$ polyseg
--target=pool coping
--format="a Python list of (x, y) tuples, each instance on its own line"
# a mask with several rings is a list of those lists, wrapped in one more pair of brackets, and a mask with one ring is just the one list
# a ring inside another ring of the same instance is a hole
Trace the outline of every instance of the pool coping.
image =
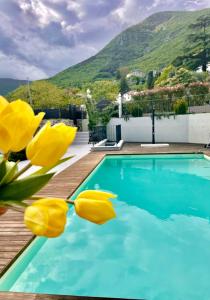
[[(84, 182), (87, 178), (98, 166), (106, 156), (129, 155), (151, 155), (182, 154), (203, 154), (206, 158), (206, 159), (210, 160), (210, 150), (206, 149), (194, 151), (174, 151), (168, 152), (169, 148), (164, 152), (162, 147), (160, 151), (154, 151), (157, 149), (152, 149), (152, 152), (147, 152), (147, 149), (144, 149), (143, 153), (130, 151), (126, 152), (122, 150), (114, 153), (112, 152), (108, 152), (104, 151), (100, 152), (92, 152), (88, 154), (77, 162), (53, 178), (53, 182), (59, 181), (62, 177), (67, 178), (64, 176), (74, 168), (78, 164), (83, 165), (87, 160), (90, 164), (90, 167), (83, 172), (83, 176), (80, 176), (80, 180), (77, 180), (76, 184), (71, 190), (66, 197), (71, 197), (79, 186)], [(33, 300), (52, 300), (50, 299), (60, 300), (69, 299), (67, 300), (86, 299), (117, 299), (115, 298), (97, 297), (76, 296), (54, 295), (26, 293), (4, 292), (0, 292), (0, 300), (22, 299)], [(16, 254), (5, 267), (0, 273), (0, 279), (4, 275), (11, 266), (31, 243), (35, 238), (31, 233), (31, 237), (20, 251), (16, 253)], [(42, 195), (51, 196), (53, 195), (48, 195), (49, 188), (44, 188), (41, 192)], [(123, 298), (117, 298), (118, 299), (125, 299)], [(52, 183), (50, 186), (54, 185)], [(0, 238), (1, 240), (1, 233)]]

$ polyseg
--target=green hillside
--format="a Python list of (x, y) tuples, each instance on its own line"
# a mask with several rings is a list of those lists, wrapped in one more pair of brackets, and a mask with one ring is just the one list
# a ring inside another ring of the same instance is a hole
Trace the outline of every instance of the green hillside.
[(7, 78), (0, 78), (0, 95), (6, 95), (10, 92), (14, 90), (20, 86), (26, 84), (26, 81), (24, 80), (19, 80)]
[(206, 10), (191, 12), (163, 12), (157, 13), (149, 17), (142, 22), (125, 30), (115, 38), (103, 49), (96, 55), (59, 73), (50, 79), (51, 82), (63, 87), (78, 84), (85, 82), (103, 79), (110, 79), (115, 77), (116, 71), (119, 67), (127, 66), (131, 69), (139, 69), (142, 71), (146, 72), (150, 70), (158, 70), (173, 62), (176, 57), (182, 54), (183, 47), (186, 45), (186, 37), (190, 32), (188, 26), (195, 22), (199, 16), (210, 14), (210, 9), (204, 9)]

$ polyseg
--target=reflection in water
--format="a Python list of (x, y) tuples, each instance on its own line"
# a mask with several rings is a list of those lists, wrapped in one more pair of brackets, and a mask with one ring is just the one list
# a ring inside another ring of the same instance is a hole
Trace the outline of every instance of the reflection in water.
[(194, 299), (210, 300), (210, 287), (209, 283), (210, 271), (210, 227), (209, 223), (210, 207), (209, 201), (210, 183), (205, 176), (196, 175), (194, 168), (198, 168), (198, 174), (202, 174), (202, 169), (208, 168), (210, 163), (202, 159), (198, 160), (189, 159), (149, 160), (107, 159), (85, 186), (88, 190), (96, 185), (119, 194), (118, 200), (114, 200), (118, 218), (103, 226), (97, 226), (80, 219), (71, 212), (69, 219), (69, 225), (64, 235), (56, 239), (47, 240), (12, 287), (12, 291), (38, 292), (45, 293), (132, 298), (142, 298), (154, 300), (178, 300)]

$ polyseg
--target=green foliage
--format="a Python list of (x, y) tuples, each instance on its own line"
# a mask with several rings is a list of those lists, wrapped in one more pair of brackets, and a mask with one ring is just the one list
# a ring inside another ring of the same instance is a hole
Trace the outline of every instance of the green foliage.
[(195, 83), (190, 84), (189, 89), (189, 93), (192, 95), (199, 95), (203, 96), (209, 94), (209, 83), (205, 82), (207, 83), (196, 82), (198, 83), (195, 82)]
[(101, 81), (96, 81), (90, 84), (88, 84), (83, 87), (84, 93), (85, 93), (87, 89), (90, 89), (93, 99), (97, 102), (103, 99), (109, 100), (111, 101), (115, 101), (117, 96), (119, 92), (119, 86), (117, 81), (110, 81), (105, 80)]
[(115, 112), (115, 108), (113, 104), (110, 104), (110, 105), (106, 107), (100, 112), (99, 113), (99, 119), (100, 121), (99, 126), (101, 122), (102, 125), (107, 125), (111, 119), (113, 115)]
[(0, 185), (1, 186), (5, 185), (6, 184), (11, 182), (15, 175), (18, 171), (18, 167), (17, 164), (19, 163), (15, 163), (10, 161), (6, 161), (2, 162), (5, 163), (6, 167), (6, 172), (3, 178), (1, 178)]
[(26, 199), (30, 197), (38, 191), (44, 186), (45, 186), (50, 179), (51, 179), (54, 174), (55, 173), (50, 173), (52, 174), (46, 174), (38, 176), (26, 177), (26, 178), (14, 181), (8, 185), (1, 187), (1, 201), (6, 201), (15, 200), (20, 201)]
[(95, 101), (91, 99), (87, 99), (85, 105), (86, 103), (86, 108), (88, 115), (88, 119), (89, 123), (88, 124), (89, 130), (92, 130), (99, 122), (99, 117), (98, 112), (96, 106), (96, 101)]
[(129, 86), (127, 82), (126, 77), (122, 77), (120, 81), (120, 86), (119, 91), (121, 94), (122, 95), (128, 92), (129, 90)]
[(154, 86), (154, 82), (155, 80), (153, 75), (153, 71), (149, 71), (147, 78), (147, 80), (146, 85), (148, 89), (152, 89)]
[(175, 75), (176, 69), (173, 65), (170, 65), (163, 69), (163, 70), (161, 74), (155, 82), (155, 85), (158, 86), (163, 86), (167, 85), (166, 82)]
[[(46, 81), (35, 81), (37, 82), (33, 82), (30, 86), (30, 90), (33, 108), (57, 108), (62, 107), (68, 104), (69, 102), (69, 98), (64, 92), (64, 91), (54, 85), (53, 84)], [(17, 99), (21, 99), (29, 103), (30, 103), (30, 99), (28, 87), (27, 85), (22, 85), (24, 86), (21, 86), (11, 93), (10, 93), (8, 97), (10, 101), (16, 100)]]
[(64, 96), (67, 102), (68, 103), (70, 104), (79, 106), (85, 104), (86, 94), (86, 93), (81, 90), (82, 89), (76, 87), (72, 87), (64, 90)]
[(210, 35), (207, 30), (210, 25), (210, 16), (208, 15), (203, 15), (198, 18), (195, 23), (192, 24), (188, 27), (193, 31), (188, 35), (188, 39), (190, 43), (189, 47), (185, 49), (186, 54), (182, 57), (186, 60), (189, 61), (196, 60), (196, 64), (199, 66), (202, 66), (202, 71), (205, 72), (207, 71), (208, 61), (209, 63), (209, 57), (208, 53), (210, 52)]
[[(162, 12), (154, 14), (142, 22), (125, 30), (114, 39), (102, 50), (96, 55), (79, 64), (71, 67), (51, 78), (50, 81), (61, 87), (67, 87), (81, 85), (79, 84), (95, 81), (100, 74), (100, 79), (107, 78), (107, 72), (111, 78), (116, 78), (118, 68), (127, 67), (128, 70), (137, 69), (147, 73), (151, 70), (160, 70), (166, 66), (171, 64), (177, 57), (183, 55), (183, 49), (186, 44), (187, 37), (191, 31), (188, 26), (195, 22), (200, 16), (210, 14), (210, 9), (191, 12)], [(120, 78), (118, 73), (118, 79)]]
[(134, 102), (131, 102), (124, 104), (124, 111), (126, 115), (129, 115), (133, 117), (141, 117), (143, 114), (143, 110), (141, 104), (136, 101), (132, 101)]
[(172, 66), (168, 66), (170, 67), (165, 68), (160, 76), (155, 83), (157, 87), (158, 86), (162, 87), (167, 86), (175, 86), (179, 84), (183, 84), (187, 86), (188, 85), (195, 82), (205, 82), (207, 77), (207, 74), (205, 73), (199, 73), (192, 71), (189, 70), (185, 68), (180, 68), (178, 69)]
[(186, 100), (182, 99), (178, 99), (178, 101), (177, 99), (173, 106), (173, 108), (175, 112), (175, 114), (186, 114), (188, 109), (188, 106)]
[(66, 157), (62, 159), (61, 159), (53, 165), (49, 166), (42, 167), (30, 175), (30, 176), (34, 176), (41, 175), (48, 173), (48, 172), (57, 166), (67, 161), (73, 157), (74, 156), (69, 156), (67, 157)]
[(18, 88), (19, 86), (27, 84), (25, 80), (19, 80), (7, 78), (0, 78), (0, 95), (6, 95), (12, 91)]
[(126, 76), (129, 72), (129, 68), (125, 67), (123, 67), (119, 68), (116, 72), (116, 79), (118, 79), (118, 80), (124, 77), (126, 77)]
[(86, 107), (88, 114), (88, 119), (89, 121), (88, 126), (91, 131), (95, 126), (101, 125), (105, 125), (108, 124), (108, 123), (115, 112), (115, 106), (110, 100), (110, 102), (107, 106), (102, 109), (98, 109), (97, 106), (97, 101), (96, 101), (92, 99), (87, 99), (85, 105), (86, 103)]
[(188, 85), (180, 84), (175, 86), (157, 87), (151, 90), (147, 90), (134, 93), (133, 97), (134, 101), (141, 103), (144, 112), (151, 112), (151, 103), (155, 101), (156, 110), (163, 111), (170, 111), (173, 109), (172, 104), (177, 98), (181, 98), (186, 99), (189, 105), (202, 105), (208, 102), (209, 96), (210, 84), (207, 82), (201, 83), (203, 82), (195, 82)]

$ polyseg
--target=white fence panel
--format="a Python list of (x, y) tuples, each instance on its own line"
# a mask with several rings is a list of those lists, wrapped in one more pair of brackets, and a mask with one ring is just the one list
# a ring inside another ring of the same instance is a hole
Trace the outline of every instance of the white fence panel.
[[(172, 116), (168, 118), (163, 116), (161, 119), (156, 118), (155, 123), (155, 130), (156, 142), (193, 143), (201, 143), (205, 144), (210, 142), (210, 113), (203, 113), (199, 114), (195, 114)], [(150, 117), (141, 117), (139, 118), (130, 118), (127, 122), (122, 118), (112, 118), (108, 125), (107, 130), (109, 139), (113, 139), (115, 136), (114, 132), (115, 130), (115, 126), (120, 124), (122, 131), (122, 140), (129, 142), (152, 142), (152, 121)]]

